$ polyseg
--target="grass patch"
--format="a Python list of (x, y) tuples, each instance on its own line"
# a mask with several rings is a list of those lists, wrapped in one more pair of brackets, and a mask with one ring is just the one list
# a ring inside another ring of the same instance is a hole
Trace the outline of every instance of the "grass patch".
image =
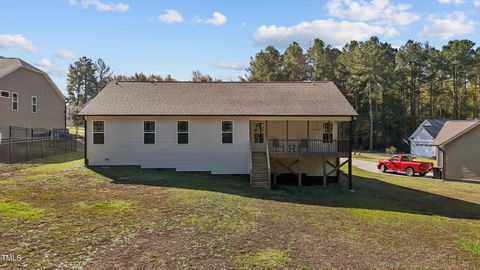
[[(339, 184), (326, 187), (282, 185), (272, 190), (257, 190), (250, 188), (246, 177), (209, 175), (155, 170), (141, 170), (137, 167), (84, 168), (81, 154), (67, 155), (35, 161), (15, 170), (0, 174), (0, 239), (0, 250), (12, 250), (26, 259), (0, 266), (9, 269), (25, 268), (32, 269), (224, 269), (295, 269), (314, 268), (375, 269), (394, 268), (417, 269), (475, 269), (480, 267), (480, 259), (478, 255), (480, 216), (480, 184), (445, 182), (372, 173), (353, 168), (355, 193), (348, 191), (344, 177)], [(20, 220), (41, 220), (34, 223), (15, 224)]]
[(0, 215), (8, 219), (19, 219), (23, 221), (35, 221), (42, 218), (44, 215), (45, 210), (41, 208), (32, 207), (29, 203), (17, 201), (12, 201), (8, 202), (0, 202)]
[(74, 135), (75, 134), (79, 134), (77, 135), (84, 136), (85, 134), (85, 128), (83, 127), (68, 127), (67, 129), (69, 133)]
[(458, 242), (459, 249), (465, 251), (475, 256), (476, 256), (480, 257), (480, 240), (460, 239)]
[(88, 204), (84, 202), (82, 202), (74, 203), (73, 206), (79, 209), (86, 210), (91, 210), (93, 209), (101, 211), (112, 212), (122, 212), (133, 209), (135, 207), (133, 202), (124, 200), (116, 199), (109, 199), (107, 200), (101, 200), (96, 202), (92, 204)]
[(414, 214), (406, 213), (391, 211), (387, 211), (367, 209), (355, 208), (346, 208), (342, 210), (344, 212), (357, 220), (365, 223), (374, 224), (392, 223), (400, 225), (404, 224), (415, 223), (430, 223), (438, 221), (442, 221), (442, 218), (434, 215), (432, 216), (427, 216), (420, 214)]
[(293, 266), (293, 260), (288, 256), (287, 252), (269, 248), (268, 248), (261, 251), (251, 254), (246, 255), (239, 257), (235, 260), (235, 264), (238, 269), (263, 269), (267, 270), (276, 269), (284, 269), (289, 268)]

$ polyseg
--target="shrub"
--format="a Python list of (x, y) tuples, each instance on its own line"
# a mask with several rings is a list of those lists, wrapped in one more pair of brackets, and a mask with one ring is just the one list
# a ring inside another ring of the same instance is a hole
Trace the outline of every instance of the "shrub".
[(387, 147), (385, 151), (386, 151), (386, 153), (391, 155), (396, 153), (397, 152), (397, 148), (393, 146), (389, 146), (391, 147)]

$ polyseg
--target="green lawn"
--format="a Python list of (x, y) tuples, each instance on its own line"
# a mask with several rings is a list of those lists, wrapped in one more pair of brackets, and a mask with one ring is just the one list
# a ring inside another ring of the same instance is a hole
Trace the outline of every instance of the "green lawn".
[(68, 127), (67, 129), (70, 134), (76, 134), (81, 136), (85, 136), (85, 128), (83, 127)]
[[(375, 162), (379, 161), (379, 160), (388, 158), (392, 155), (386, 155), (388, 154), (383, 155), (367, 153), (359, 153), (353, 155), (353, 158), (358, 159), (370, 161)], [(435, 162), (435, 159), (427, 158), (423, 158), (419, 157), (414, 159), (418, 161), (431, 162)]]
[(79, 154), (68, 154), (15, 167), (10, 166), (0, 174), (0, 254), (20, 255), (21, 261), (0, 261), (0, 269), (267, 269), (475, 269), (480, 267), (480, 184), (446, 182), (370, 173), (353, 168), (355, 193), (349, 192), (343, 179), (339, 185), (301, 187), (284, 185), (270, 191), (249, 189), (248, 180), (238, 176), (216, 176), (130, 168), (100, 168), (93, 170), (85, 168)]

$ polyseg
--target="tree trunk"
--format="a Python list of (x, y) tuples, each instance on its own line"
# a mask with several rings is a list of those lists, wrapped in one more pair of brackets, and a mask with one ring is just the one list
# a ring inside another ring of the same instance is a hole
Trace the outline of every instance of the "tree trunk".
[(457, 73), (456, 66), (454, 66), (454, 75), (453, 79), (454, 89), (454, 119), (458, 119), (459, 113), (458, 109), (459, 105), (458, 98), (457, 78)]
[(430, 82), (430, 94), (429, 92), (430, 96), (430, 113), (429, 111), (430, 116), (428, 116), (432, 119), (434, 118), (433, 115), (433, 108), (434, 110), (433, 105), (434, 107), (433, 102), (433, 79), (431, 79)]
[(464, 118), (466, 117), (470, 117), (470, 115), (467, 115), (469, 111), (467, 107), (467, 76), (465, 73), (464, 78), (463, 89), (462, 106), (462, 114)]
[(369, 146), (369, 150), (372, 151), (373, 151), (373, 116), (372, 99), (371, 94), (369, 94), (369, 107), (370, 123), (370, 127)]

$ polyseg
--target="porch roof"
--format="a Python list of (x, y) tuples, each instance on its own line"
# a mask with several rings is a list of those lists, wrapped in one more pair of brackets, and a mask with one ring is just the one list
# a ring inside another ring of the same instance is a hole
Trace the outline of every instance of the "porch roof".
[(110, 82), (79, 114), (84, 116), (103, 115), (115, 116), (132, 115), (144, 116), (153, 115), (192, 116), (357, 116), (356, 112), (333, 82), (267, 82), (261, 83), (239, 82), (217, 82), (207, 83), (185, 82), (120, 82)]

